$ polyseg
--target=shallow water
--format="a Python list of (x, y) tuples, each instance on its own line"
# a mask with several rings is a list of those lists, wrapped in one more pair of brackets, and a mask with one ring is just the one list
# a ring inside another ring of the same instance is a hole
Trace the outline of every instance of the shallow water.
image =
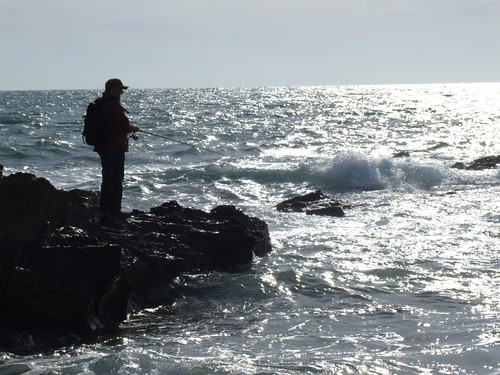
[[(147, 209), (173, 199), (185, 206), (208, 209), (220, 204), (231, 204), (268, 222), (274, 250), (268, 257), (256, 259), (250, 268), (234, 274), (216, 273), (185, 276), (175, 282), (179, 296), (173, 304), (132, 314), (119, 334), (77, 346), (45, 351), (38, 355), (17, 356), (11, 353), (0, 354), (0, 374), (27, 372), (33, 374), (500, 374), (500, 343), (499, 170), (471, 171), (451, 169), (450, 164), (488, 155), (499, 155), (500, 84), (474, 84), (169, 90), (128, 90), (123, 99), (134, 123), (145, 130), (223, 153), (225, 157), (143, 133), (127, 156), (124, 209)], [(47, 178), (58, 188), (98, 189), (100, 172), (96, 155), (80, 139), (84, 107), (99, 93), (87, 91), (42, 91), (38, 92), (0, 92), (0, 163), (5, 165), (4, 175), (22, 170)], [(319, 189), (352, 205), (344, 218), (317, 217), (277, 212), (273, 206), (286, 198)], [(410, 157), (393, 158), (393, 152), (409, 151)]]

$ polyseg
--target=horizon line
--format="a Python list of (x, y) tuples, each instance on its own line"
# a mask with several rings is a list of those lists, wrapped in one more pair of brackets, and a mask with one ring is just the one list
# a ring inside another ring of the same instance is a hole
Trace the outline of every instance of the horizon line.
[[(500, 84), (500, 81), (455, 81), (453, 82), (430, 82), (426, 83), (422, 82), (416, 83), (377, 83), (355, 84), (331, 84), (319, 85), (315, 84), (307, 85), (263, 85), (249, 86), (245, 85), (211, 86), (196, 86), (174, 87), (130, 87), (128, 90), (132, 91), (137, 90), (189, 90), (230, 89), (251, 89), (274, 88), (299, 88), (342, 87), (350, 87), (355, 86), (359, 87), (378, 86), (405, 86), (452, 85), (462, 85), (469, 84), (473, 85), (482, 84)], [(0, 92), (19, 91), (100, 91), (105, 89), (103, 88), (44, 88), (22, 89), (0, 89)]]

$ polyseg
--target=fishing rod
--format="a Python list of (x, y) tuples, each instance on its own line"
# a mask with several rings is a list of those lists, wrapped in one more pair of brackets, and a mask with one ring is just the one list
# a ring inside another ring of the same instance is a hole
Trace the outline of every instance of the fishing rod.
[(144, 133), (154, 136), (168, 140), (190, 146), (191, 147), (202, 150), (217, 154), (223, 156), (227, 156), (225, 155), (212, 149), (205, 148), (186, 142), (178, 140), (168, 137), (150, 132), (142, 130), (138, 131)]

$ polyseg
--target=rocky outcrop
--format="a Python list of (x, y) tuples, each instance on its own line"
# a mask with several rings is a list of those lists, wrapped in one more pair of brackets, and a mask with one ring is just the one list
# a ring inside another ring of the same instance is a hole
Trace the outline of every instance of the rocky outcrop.
[(262, 256), (272, 251), (266, 222), (246, 215), (232, 206), (218, 206), (209, 212), (183, 207), (173, 201), (145, 212), (136, 210), (104, 223), (96, 221), (98, 193), (79, 190), (65, 191), (56, 189), (46, 179), (19, 173), (0, 178), (0, 328), (13, 330), (43, 330), (69, 332), (84, 332), (117, 327), (131, 310), (162, 303), (170, 298), (167, 292), (172, 281), (181, 274), (216, 270), (223, 271), (234, 271), (251, 263), (254, 255)]
[(308, 215), (317, 215), (337, 217), (341, 217), (345, 216), (344, 208), (348, 208), (348, 206), (335, 199), (324, 194), (319, 189), (318, 191), (295, 197), (288, 199), (276, 205), (276, 210), (283, 212), (304, 212)]
[(470, 170), (476, 170), (493, 169), (498, 168), (498, 164), (500, 164), (500, 155), (496, 156), (488, 156), (476, 159), (469, 163), (457, 162), (451, 166), (452, 168)]

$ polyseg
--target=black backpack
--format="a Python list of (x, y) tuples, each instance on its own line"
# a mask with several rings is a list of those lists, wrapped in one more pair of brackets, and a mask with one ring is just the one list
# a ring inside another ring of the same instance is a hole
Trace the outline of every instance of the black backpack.
[(105, 146), (110, 143), (111, 136), (111, 132), (105, 125), (105, 116), (101, 106), (107, 101), (102, 98), (97, 98), (95, 101), (88, 104), (86, 112), (84, 116), (84, 128), (82, 132), (82, 138), (84, 143), (93, 146)]

